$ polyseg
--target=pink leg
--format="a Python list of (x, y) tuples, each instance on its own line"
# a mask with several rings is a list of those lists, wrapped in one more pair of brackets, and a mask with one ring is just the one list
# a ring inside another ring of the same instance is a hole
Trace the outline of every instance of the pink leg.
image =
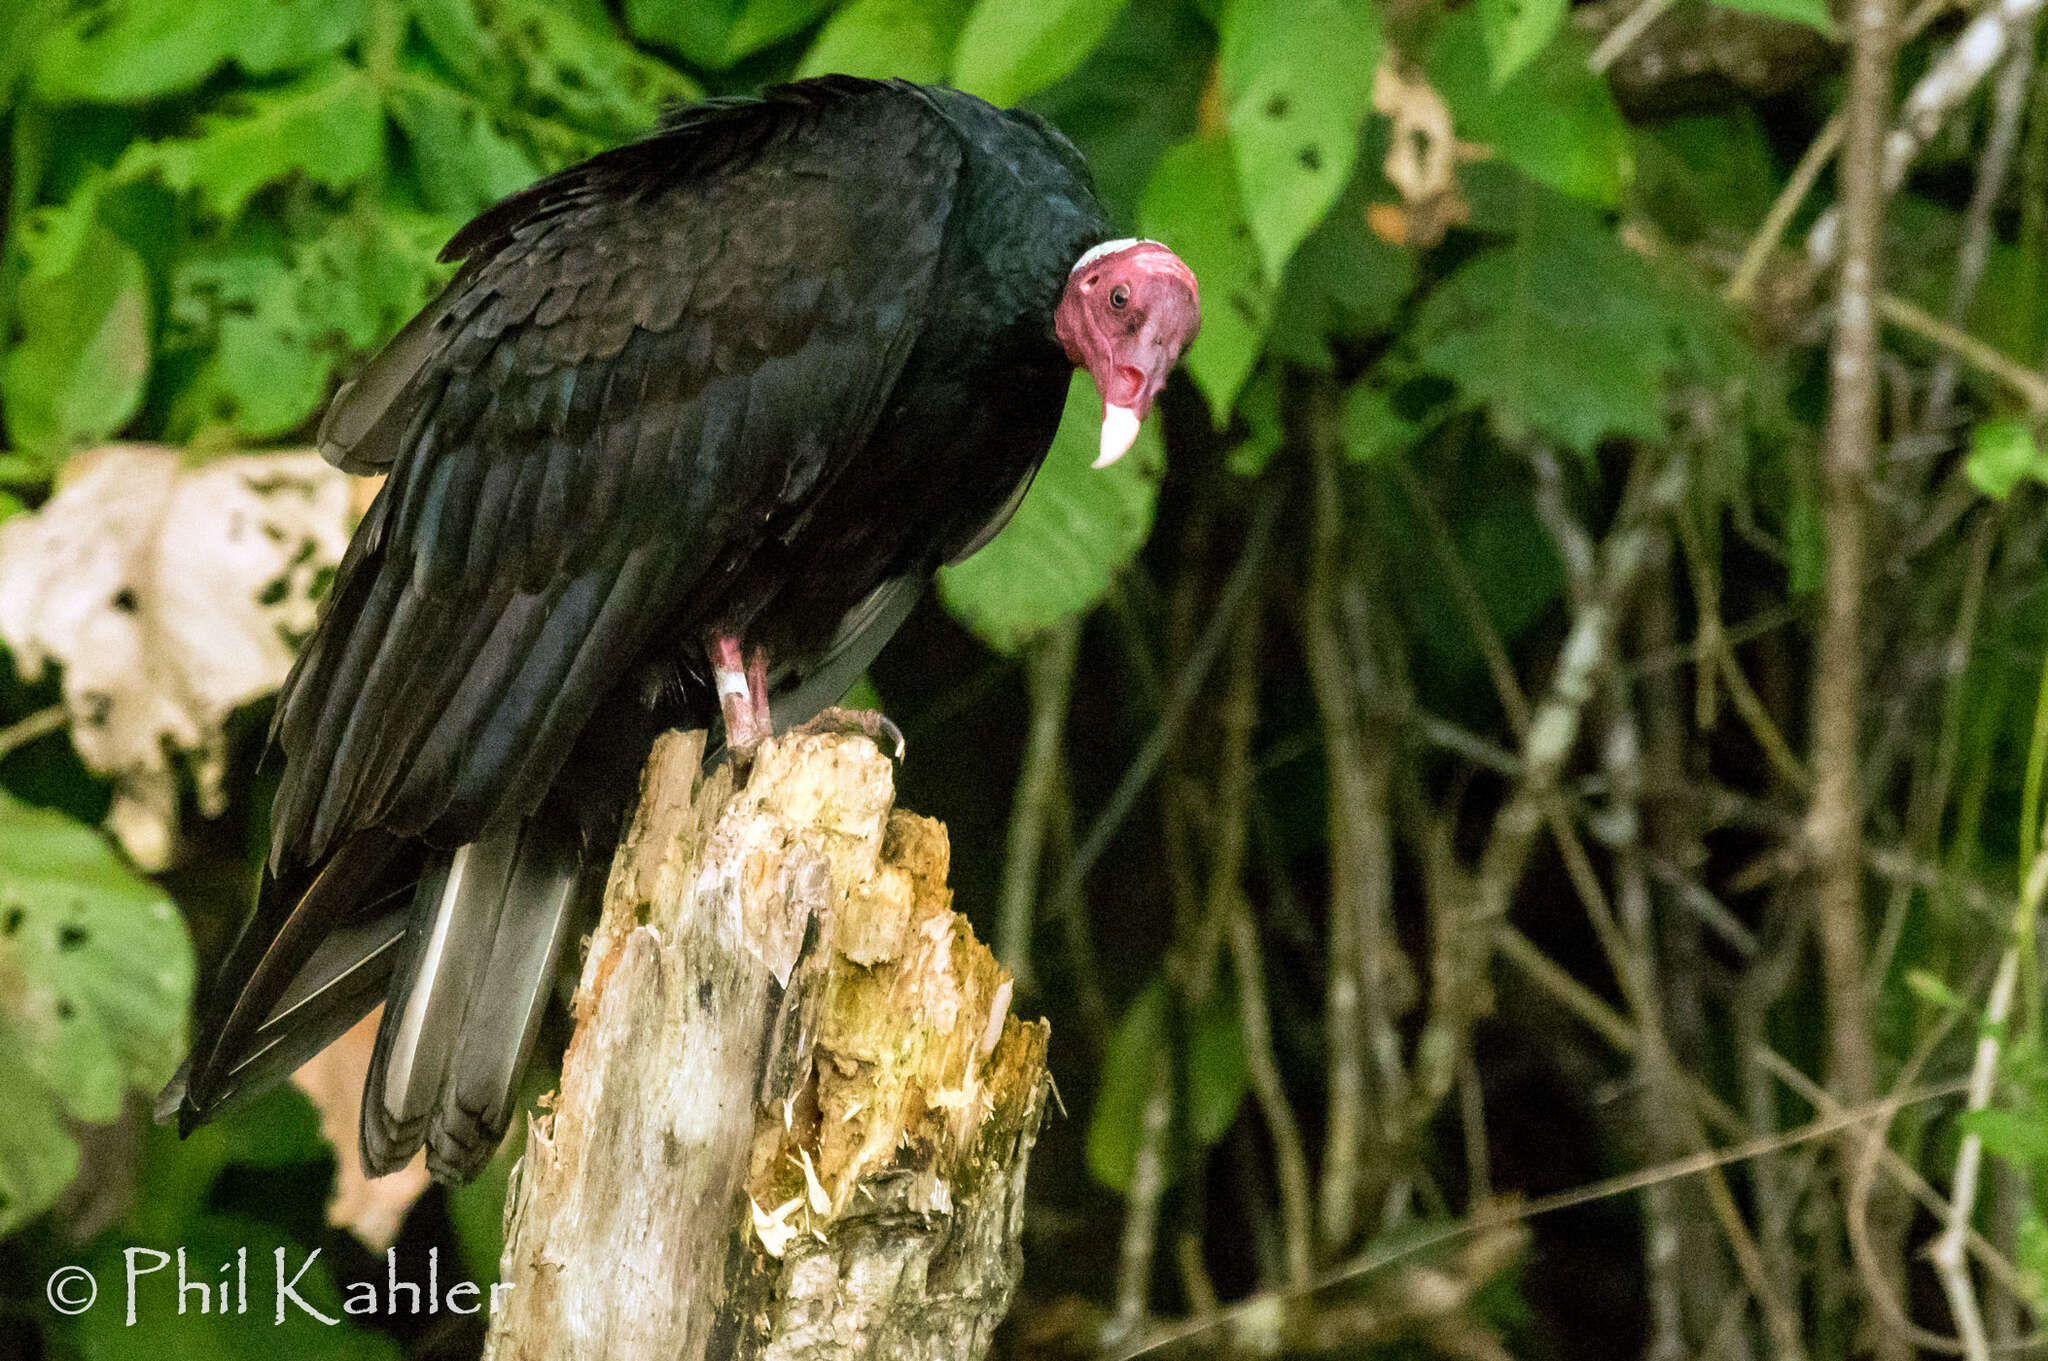
[(713, 633), (706, 642), (726, 732), (727, 745), (737, 756), (748, 757), (772, 734), (768, 702), (765, 652), (757, 648), (745, 657), (739, 637), (723, 633)]

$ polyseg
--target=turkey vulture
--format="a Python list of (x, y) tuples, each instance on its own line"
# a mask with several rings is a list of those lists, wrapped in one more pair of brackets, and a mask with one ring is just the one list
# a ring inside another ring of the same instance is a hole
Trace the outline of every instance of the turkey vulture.
[(676, 109), (646, 139), (593, 157), (506, 199), (461, 229), (442, 254), (462, 265), (448, 286), (336, 397), (319, 435), (323, 454), (350, 473), (389, 475), (342, 560), (324, 615), (281, 692), (271, 737), (284, 762), (258, 900), (201, 1006), (191, 1058), (160, 1103), (184, 1131), (283, 1077), (384, 1001), (362, 1109), (363, 1160), (373, 1174), (397, 1169), (423, 1144), (436, 1178), (468, 1180), (499, 1143), (569, 923), (592, 907), (651, 742), (661, 730), (723, 722), (727, 745), (742, 758), (778, 723), (805, 722), (839, 697), (903, 620), (937, 567), (976, 551), (1013, 512), (1050, 446), (1074, 365), (1088, 369), (1103, 396), (1102, 462), (1120, 456), (1199, 323), (1194, 275), (1164, 245), (1112, 237), (1078, 151), (1045, 121), (944, 88), (829, 76)]

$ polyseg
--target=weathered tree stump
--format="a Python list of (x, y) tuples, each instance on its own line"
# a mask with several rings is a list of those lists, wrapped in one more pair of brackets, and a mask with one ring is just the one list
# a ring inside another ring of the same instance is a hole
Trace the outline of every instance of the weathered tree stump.
[(703, 734), (670, 734), (658, 744), (644, 776), (641, 805), (617, 857), (574, 1001), (577, 1025), (551, 1111), (536, 1118), (510, 1200), (501, 1297), (485, 1353), (496, 1361), (880, 1357), (960, 1361), (981, 1356), (1009, 1301), (1019, 1269), (1025, 1169), (1046, 1094), (1046, 1027), (1009, 1016), (1010, 980), (950, 905), (947, 839), (939, 823), (894, 810), (891, 765), (865, 737), (807, 736), (767, 743), (737, 792), (729, 765), (702, 773)]

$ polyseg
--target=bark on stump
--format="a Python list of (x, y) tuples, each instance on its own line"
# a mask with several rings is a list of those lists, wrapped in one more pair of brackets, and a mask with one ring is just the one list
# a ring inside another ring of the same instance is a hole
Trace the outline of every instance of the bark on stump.
[(493, 1318), (485, 1356), (500, 1361), (897, 1358), (914, 1361), (980, 1358), (1006, 1309), (1018, 1274), (1026, 1163), (1044, 1106), (1047, 1027), (1010, 1016), (1011, 981), (950, 906), (944, 827), (893, 808), (891, 765), (865, 737), (809, 736), (767, 743), (737, 792), (728, 765), (702, 773), (703, 733), (664, 736), (644, 773), (641, 804), (616, 859), (574, 1002), (577, 1025), (551, 1112), (536, 1117), (508, 1205), (503, 1304)]

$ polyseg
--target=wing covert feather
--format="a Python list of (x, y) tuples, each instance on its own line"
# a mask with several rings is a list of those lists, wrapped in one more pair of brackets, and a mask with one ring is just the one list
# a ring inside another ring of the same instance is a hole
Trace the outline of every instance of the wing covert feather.
[(323, 429), (329, 457), (351, 468), (389, 467), (390, 475), (338, 578), (328, 615), (284, 689), (276, 729), (287, 760), (275, 810), (273, 862), (312, 863), (352, 832), (372, 826), (449, 845), (536, 806), (598, 701), (664, 630), (689, 623), (711, 587), (738, 569), (779, 516), (801, 508), (865, 442), (896, 380), (929, 296), (961, 161), (958, 142), (917, 95), (865, 83), (748, 104), (726, 104), (516, 196), (451, 243), (476, 252), (441, 299), (338, 400)]

